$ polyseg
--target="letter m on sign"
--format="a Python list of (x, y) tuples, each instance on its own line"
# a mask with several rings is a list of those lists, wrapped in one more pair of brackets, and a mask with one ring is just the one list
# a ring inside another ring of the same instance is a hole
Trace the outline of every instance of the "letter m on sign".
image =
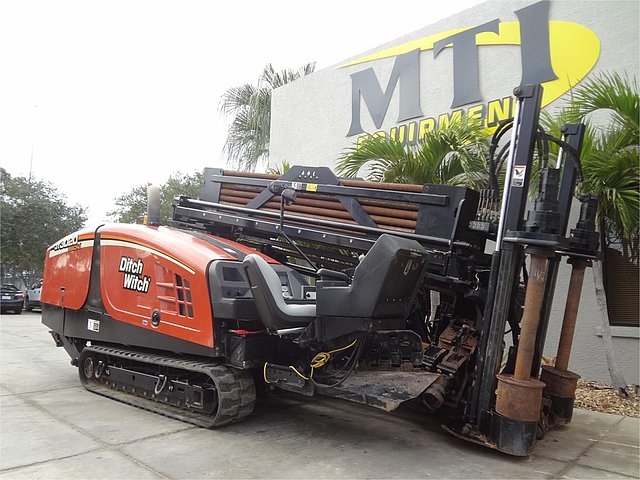
[(420, 71), (419, 58), (420, 50), (418, 49), (397, 56), (384, 93), (372, 67), (351, 75), (352, 85), (352, 119), (347, 137), (358, 134), (364, 133), (361, 123), (361, 101), (363, 98), (376, 128), (379, 129), (382, 125), (394, 91), (399, 83), (399, 113), (397, 121), (401, 122), (413, 118), (423, 116), (420, 107)]

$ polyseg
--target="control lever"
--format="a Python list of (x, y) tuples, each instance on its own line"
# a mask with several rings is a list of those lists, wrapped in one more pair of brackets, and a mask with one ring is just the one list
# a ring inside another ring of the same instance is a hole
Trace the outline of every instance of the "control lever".
[(296, 191), (282, 182), (272, 182), (268, 188), (271, 193), (280, 195), (280, 231), (282, 235), (287, 241), (308, 263), (317, 273), (318, 268), (308, 257), (295, 243), (286, 233), (284, 227), (284, 215), (285, 205), (291, 205), (295, 203), (296, 199)]

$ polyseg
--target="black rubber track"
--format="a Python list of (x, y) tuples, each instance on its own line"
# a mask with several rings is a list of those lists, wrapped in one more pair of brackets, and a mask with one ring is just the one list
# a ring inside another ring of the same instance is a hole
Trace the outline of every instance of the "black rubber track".
[[(94, 345), (85, 347), (79, 360), (79, 376), (84, 387), (90, 391), (136, 407), (206, 428), (214, 428), (244, 419), (253, 411), (256, 395), (254, 382), (250, 373), (224, 365), (196, 359), (185, 359), (177, 356), (154, 354), (139, 351)], [(118, 358), (130, 361), (183, 370), (182, 371), (208, 375), (217, 389), (218, 409), (210, 415), (193, 409), (181, 408), (153, 399), (114, 389), (94, 379), (89, 381), (83, 372), (84, 359), (89, 356)]]

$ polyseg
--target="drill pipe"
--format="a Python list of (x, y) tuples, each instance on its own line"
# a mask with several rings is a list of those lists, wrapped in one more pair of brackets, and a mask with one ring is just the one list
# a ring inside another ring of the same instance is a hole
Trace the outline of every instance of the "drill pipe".
[(521, 325), (521, 329), (514, 374), (515, 380), (528, 380), (530, 377), (532, 364), (535, 348), (535, 343), (538, 325), (540, 318), (540, 307), (542, 303), (545, 287), (547, 260), (546, 256), (537, 252), (532, 254), (531, 259), (531, 266), (526, 291), (524, 310)]
[(588, 262), (578, 260), (573, 262), (572, 270), (563, 320), (557, 352), (555, 365), (556, 369), (567, 372), (576, 323), (585, 271)]

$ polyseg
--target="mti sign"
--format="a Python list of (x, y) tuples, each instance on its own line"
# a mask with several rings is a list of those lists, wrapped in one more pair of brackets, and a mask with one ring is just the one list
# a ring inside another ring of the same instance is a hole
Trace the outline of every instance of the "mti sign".
[[(372, 67), (351, 74), (352, 93), (351, 98), (351, 122), (347, 136), (365, 133), (361, 123), (361, 108), (363, 99), (376, 130), (381, 128), (394, 92), (398, 91), (399, 110), (397, 124), (413, 119), (423, 119), (392, 128), (389, 134), (413, 143), (427, 132), (465, 113), (471, 118), (482, 119), (488, 127), (511, 115), (512, 107), (510, 97), (491, 100), (484, 104), (476, 104), (481, 101), (478, 51), (480, 46), (515, 45), (520, 46), (521, 70), (521, 84), (542, 83), (545, 87), (544, 105), (548, 104), (577, 84), (594, 66), (599, 56), (600, 44), (598, 37), (589, 29), (576, 23), (549, 20), (549, 1), (542, 1), (515, 11), (518, 21), (502, 22), (498, 19), (470, 28), (462, 28), (433, 35), (366, 56), (342, 66), (350, 66), (383, 58), (396, 57), (384, 90)], [(449, 46), (453, 52), (453, 96), (451, 106), (452, 112), (425, 118), (421, 106), (420, 57), (422, 51), (433, 50), (434, 61)]]

